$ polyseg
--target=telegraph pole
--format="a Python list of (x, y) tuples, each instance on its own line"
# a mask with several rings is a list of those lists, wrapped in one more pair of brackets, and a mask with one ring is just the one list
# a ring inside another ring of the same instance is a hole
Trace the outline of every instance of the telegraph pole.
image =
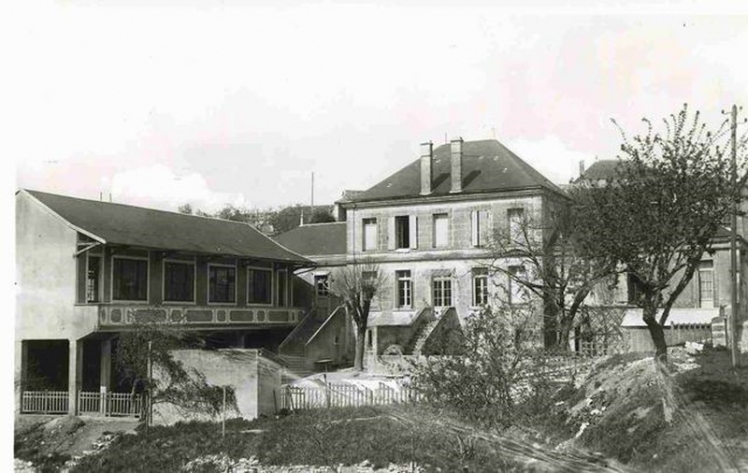
[(738, 335), (738, 277), (737, 246), (737, 211), (738, 197), (742, 194), (741, 189), (737, 189), (736, 129), (737, 125), (737, 106), (733, 105), (731, 113), (731, 169), (732, 187), (737, 194), (733, 199), (732, 205), (731, 240), (731, 278), (732, 292), (730, 321), (729, 325), (730, 337), (730, 345), (732, 364), (734, 368), (739, 366)]

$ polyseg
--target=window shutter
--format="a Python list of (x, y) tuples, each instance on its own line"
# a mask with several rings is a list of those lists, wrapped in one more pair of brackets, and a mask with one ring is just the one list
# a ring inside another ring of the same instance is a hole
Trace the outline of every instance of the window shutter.
[(417, 242), (418, 229), (417, 226), (417, 216), (411, 215), (409, 218), (409, 246), (411, 249), (415, 249), (418, 247)]
[(479, 246), (481, 242), (480, 237), (479, 229), (480, 225), (479, 218), (480, 214), (479, 211), (472, 210), (471, 213), (471, 243), (473, 247)]
[(388, 238), (387, 245), (388, 249), (392, 250), (396, 248), (396, 240), (395, 217), (388, 217)]
[(493, 231), (492, 222), (492, 215), (489, 210), (485, 210), (480, 212), (480, 234), (479, 238), (482, 246), (486, 246), (491, 244), (491, 239)]

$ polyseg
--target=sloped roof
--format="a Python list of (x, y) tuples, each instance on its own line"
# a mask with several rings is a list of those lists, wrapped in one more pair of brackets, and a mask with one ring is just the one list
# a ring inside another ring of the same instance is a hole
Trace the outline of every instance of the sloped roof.
[(312, 264), (309, 260), (283, 247), (248, 224), (113, 203), (89, 200), (35, 191), (25, 190), (32, 196), (72, 225), (95, 236), (109, 244), (115, 244), (217, 255), (226, 255)]
[[(558, 187), (497, 140), (463, 141), (462, 177), (464, 194), (498, 191), (518, 190), (532, 188), (544, 188), (557, 193), (564, 193)], [(350, 199), (356, 201), (366, 201), (420, 196), (421, 186), (421, 167), (419, 158), (362, 193)], [(449, 195), (451, 188), (451, 149), (449, 144), (444, 144), (433, 150), (432, 178), (432, 195)]]
[(346, 222), (335, 222), (331, 223), (310, 224), (297, 227), (274, 238), (285, 247), (299, 254), (307, 256), (314, 255), (344, 255), (346, 252)]
[(619, 165), (627, 166), (627, 162), (617, 159), (609, 159), (605, 160), (600, 160), (596, 161), (587, 169), (584, 172), (576, 181), (585, 180), (592, 180), (596, 181), (609, 179), (615, 177)]

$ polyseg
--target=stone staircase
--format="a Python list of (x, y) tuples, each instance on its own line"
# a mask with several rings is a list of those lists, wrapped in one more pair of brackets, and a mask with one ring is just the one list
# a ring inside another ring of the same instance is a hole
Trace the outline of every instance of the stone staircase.
[(427, 340), (433, 331), (439, 323), (441, 319), (439, 318), (435, 318), (424, 325), (419, 331), (413, 343), (412, 354), (415, 355), (421, 355), (424, 346)]

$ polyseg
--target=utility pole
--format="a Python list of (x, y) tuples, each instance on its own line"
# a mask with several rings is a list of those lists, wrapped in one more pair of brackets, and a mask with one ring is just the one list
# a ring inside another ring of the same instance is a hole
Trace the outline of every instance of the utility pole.
[(732, 187), (737, 194), (733, 199), (732, 205), (731, 238), (731, 283), (732, 287), (731, 310), (729, 327), (730, 337), (730, 345), (732, 364), (734, 368), (738, 367), (740, 362), (739, 358), (738, 343), (738, 277), (737, 246), (737, 213), (738, 197), (742, 194), (741, 189), (737, 189), (736, 129), (737, 125), (737, 106), (733, 104), (731, 115), (731, 171)]

